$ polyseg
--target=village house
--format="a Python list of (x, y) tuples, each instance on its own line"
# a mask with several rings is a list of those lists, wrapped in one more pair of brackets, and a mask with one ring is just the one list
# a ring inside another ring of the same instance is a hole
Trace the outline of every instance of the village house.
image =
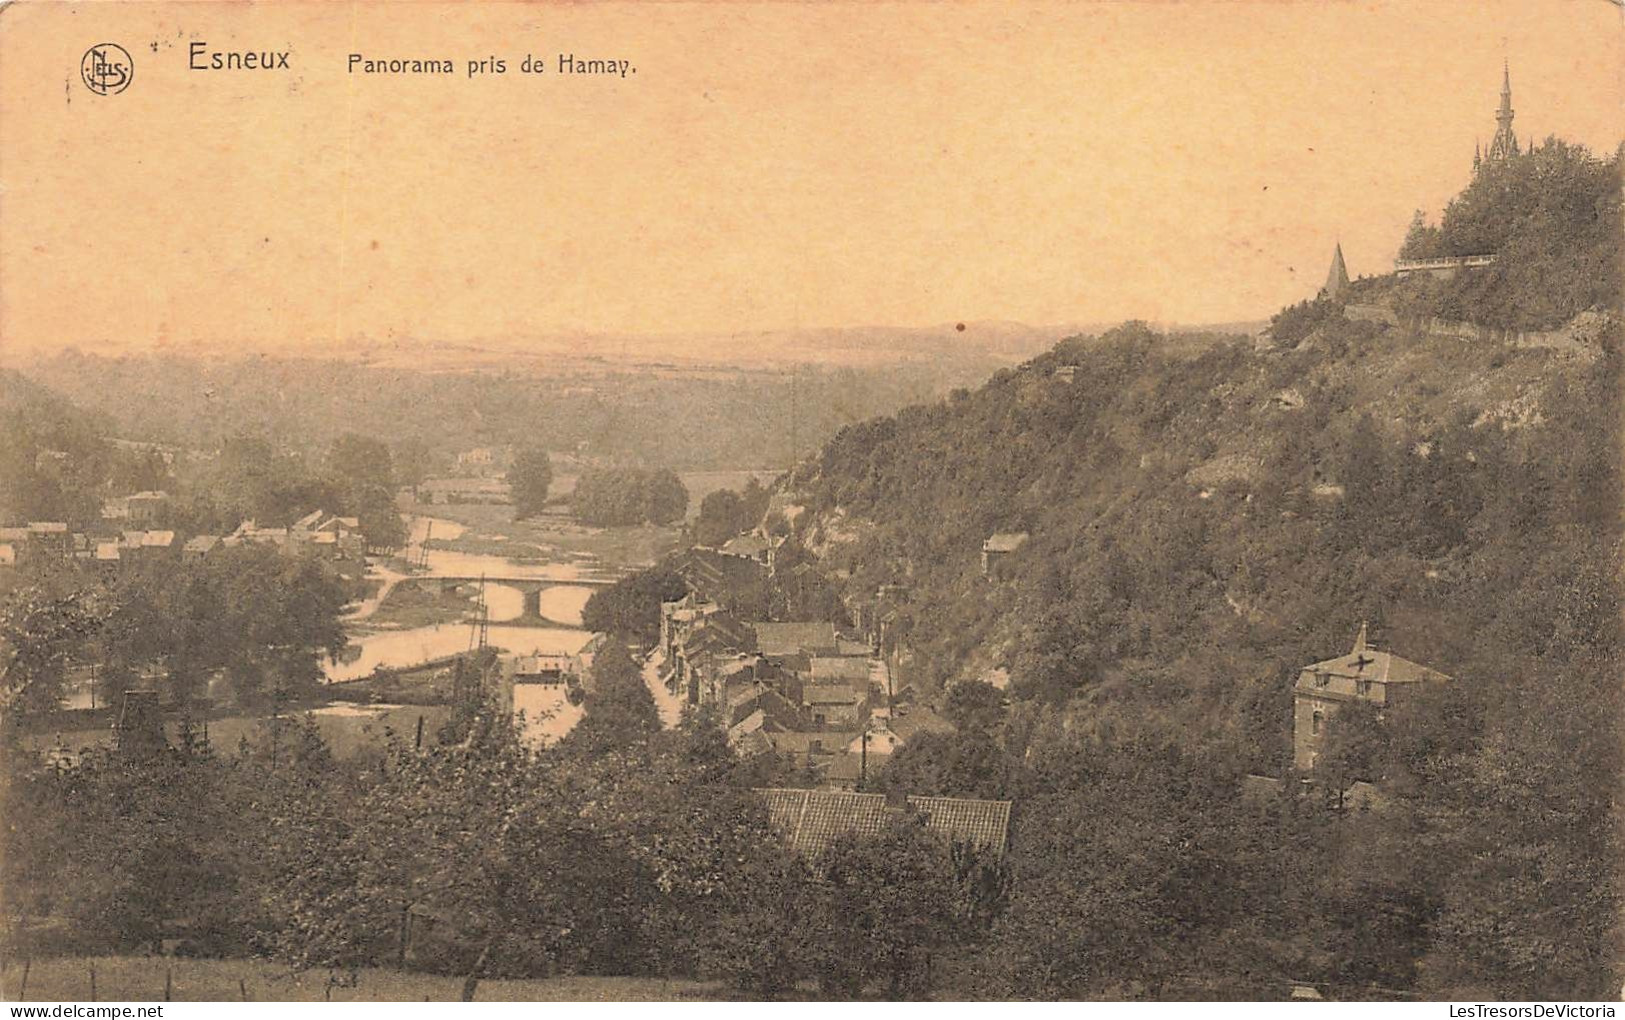
[(954, 725), (924, 705), (894, 712), (883, 708), (874, 710), (863, 731), (830, 761), (822, 777), (824, 786), (839, 789), (856, 789), (863, 780), (883, 769), (893, 755), (924, 733), (954, 733)]
[(865, 693), (849, 684), (808, 684), (803, 687), (802, 704), (809, 729), (828, 729), (849, 730), (861, 726), (867, 719), (868, 700)]
[(63, 560), (71, 558), (73, 554), (73, 536), (65, 522), (30, 522), (27, 527), (27, 543), (30, 560)]
[(494, 478), (504, 474), (513, 462), (508, 448), (477, 447), (458, 454), (456, 460), (457, 474), (466, 477)]
[(724, 698), (727, 679), (754, 665), (755, 639), (749, 628), (713, 603), (702, 600), (697, 594), (691, 592), (682, 599), (662, 604), (660, 654), (663, 659), (663, 680), (668, 688), (691, 704), (710, 704)]
[(164, 491), (142, 491), (125, 498), (126, 517), (133, 526), (149, 526), (159, 522), (159, 518), (163, 515), (169, 504), (169, 497)]
[(672, 568), (683, 580), (686, 586), (702, 600), (729, 607), (736, 607), (763, 601), (766, 592), (767, 572), (760, 562), (748, 557), (726, 554), (720, 551), (696, 547), (686, 550), (673, 561)]
[(103, 541), (96, 543), (91, 558), (94, 565), (104, 577), (110, 577), (117, 574), (122, 566), (122, 553), (121, 544), (117, 541)]
[(1001, 564), (1024, 545), (1029, 540), (1029, 534), (1025, 532), (1017, 533), (995, 533), (983, 542), (981, 554), (981, 564), (982, 574), (989, 577), (993, 576)]
[(723, 544), (719, 550), (722, 554), (746, 559), (763, 564), (767, 564), (770, 544), (766, 538), (754, 533), (748, 533), (736, 537)]
[(1423, 685), (1450, 681), (1445, 674), (1372, 646), (1369, 640), (1366, 626), (1363, 622), (1350, 654), (1303, 666), (1293, 689), (1293, 724), (1294, 768), (1301, 772), (1312, 772), (1324, 748), (1330, 722), (1345, 705), (1364, 701), (1383, 709), (1399, 704)]
[(680, 647), (712, 616), (721, 613), (721, 606), (703, 599), (691, 590), (680, 599), (661, 604), (659, 645), (662, 655), (669, 664), (675, 661)]
[(574, 657), (560, 654), (532, 654), (513, 657), (503, 665), (512, 683), (526, 684), (565, 685), (578, 674), (578, 667)]
[(183, 545), (182, 550), (183, 559), (190, 561), (197, 561), (205, 558), (222, 543), (220, 537), (211, 535), (199, 535), (187, 540)]
[(846, 747), (859, 736), (858, 730), (832, 731), (786, 730), (782, 731), (764, 731), (766, 742), (772, 752), (792, 762), (820, 772), (825, 769), (835, 757), (844, 753)]

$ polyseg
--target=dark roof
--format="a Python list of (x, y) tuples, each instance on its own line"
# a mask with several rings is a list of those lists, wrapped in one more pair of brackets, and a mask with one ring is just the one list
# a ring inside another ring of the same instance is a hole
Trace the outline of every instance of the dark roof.
[[(870, 836), (879, 834), (900, 811), (889, 806), (885, 795), (834, 791), (775, 788), (759, 790), (767, 806), (771, 824), (782, 833), (791, 848), (808, 856), (816, 856), (843, 834)], [(947, 797), (907, 797), (908, 806), (920, 812), (928, 830), (980, 848), (990, 848), (1001, 855), (1007, 844), (1011, 802)]]
[(815, 857), (844, 833), (861, 837), (879, 835), (893, 816), (883, 795), (832, 791), (786, 790), (764, 790), (771, 824), (784, 834), (791, 849)]
[(938, 796), (934, 797), (908, 797), (908, 803), (925, 815), (927, 829), (947, 834), (956, 841), (965, 842), (979, 848), (991, 847), (1002, 853), (1007, 840), (1011, 801), (978, 800)]
[(815, 653), (833, 653), (839, 646), (834, 624), (826, 622), (812, 623), (773, 623), (761, 622), (752, 624), (761, 654), (771, 656), (781, 656), (794, 655), (800, 652)]
[(864, 764), (861, 755), (848, 752), (837, 756), (831, 761), (824, 774), (827, 780), (846, 780), (855, 781), (863, 777)]
[(710, 601), (727, 602), (730, 595), (758, 588), (765, 579), (765, 568), (754, 560), (701, 548), (692, 548), (681, 554), (671, 566), (680, 575), (691, 590)]

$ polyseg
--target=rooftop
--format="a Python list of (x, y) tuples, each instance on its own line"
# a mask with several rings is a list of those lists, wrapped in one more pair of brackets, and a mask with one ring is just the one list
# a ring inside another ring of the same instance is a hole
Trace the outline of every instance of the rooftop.
[(871, 666), (868, 657), (845, 656), (833, 657), (814, 656), (810, 663), (811, 676), (815, 681), (824, 680), (842, 680), (867, 682), (871, 674)]
[(1351, 653), (1303, 667), (1300, 673), (1300, 685), (1308, 678), (1323, 676), (1391, 684), (1402, 684), (1450, 680), (1447, 675), (1389, 652), (1370, 647), (1366, 628), (1363, 624)]
[(823, 684), (819, 685), (807, 685), (803, 690), (803, 702), (809, 705), (850, 705), (859, 703), (862, 699), (862, 695), (847, 684)]
[[(774, 788), (759, 790), (767, 806), (771, 824), (783, 834), (791, 848), (809, 856), (816, 856), (842, 835), (872, 836), (880, 834), (891, 820), (901, 816), (903, 809), (890, 806), (885, 795), (849, 792)], [(906, 805), (921, 814), (928, 830), (980, 848), (990, 848), (1001, 855), (1007, 845), (1011, 802), (947, 797), (911, 797), (906, 798)]]
[(760, 653), (767, 656), (779, 656), (792, 655), (803, 651), (811, 653), (835, 650), (839, 646), (834, 624), (826, 622), (820, 623), (763, 623), (751, 624), (755, 632)]

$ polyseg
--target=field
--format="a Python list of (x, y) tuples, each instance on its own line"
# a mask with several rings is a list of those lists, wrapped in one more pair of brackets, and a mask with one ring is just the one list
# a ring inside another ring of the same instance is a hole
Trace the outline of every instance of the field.
[[(24, 967), (9, 961), (0, 972), (0, 1001), (19, 1001), (20, 990), (32, 1002), (83, 1002), (92, 999), (91, 982), (94, 973), (96, 1001), (163, 1001), (167, 972), (170, 998), (177, 1001), (383, 1001), (458, 1001), (461, 996), (464, 979), (383, 969), (361, 969), (353, 988), (331, 985), (328, 970), (290, 971), (286, 966), (263, 960), (214, 960), (129, 956), (38, 960), (29, 963), (26, 989), (22, 988)], [(714, 984), (644, 978), (563, 977), (531, 980), (486, 980), (477, 984), (476, 1001), (654, 1001), (719, 999), (722, 990)]]
[[(679, 528), (650, 525), (622, 528), (590, 528), (576, 523), (568, 512), (567, 502), (576, 482), (576, 475), (556, 476), (549, 495), (553, 505), (540, 517), (515, 522), (512, 506), (492, 504), (422, 504), (408, 508), (410, 512), (459, 523), (469, 530), (455, 539), (431, 538), (431, 547), (480, 554), (500, 555), (520, 559), (558, 559), (557, 553), (592, 556), (612, 571), (649, 565), (676, 548), (682, 535)], [(690, 495), (688, 520), (693, 520), (705, 495), (722, 488), (742, 489), (753, 476), (764, 484), (772, 482), (774, 472), (746, 471), (687, 472), (680, 476)]]
[(590, 556), (611, 573), (649, 565), (676, 548), (682, 535), (679, 528), (648, 525), (622, 528), (590, 528), (577, 524), (567, 514), (551, 510), (540, 517), (515, 522), (512, 505), (452, 504), (448, 505), (419, 505), (409, 508), (409, 512), (455, 522), (469, 529), (457, 538), (447, 539), (430, 536), (430, 548), (484, 555), (498, 555), (521, 561), (545, 561), (566, 562), (573, 556)]
[(477, 591), (477, 585), (467, 586), (466, 593), (442, 590), (438, 584), (405, 582), (395, 586), (372, 615), (354, 624), (357, 631), (395, 630), (429, 626), (466, 619), (474, 615), (475, 603), (471, 593)]

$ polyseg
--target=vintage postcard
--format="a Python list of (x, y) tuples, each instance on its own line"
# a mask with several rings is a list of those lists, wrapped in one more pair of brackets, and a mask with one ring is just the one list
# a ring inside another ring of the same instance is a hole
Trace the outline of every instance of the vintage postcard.
[(1625, 133), (1625, 9), (1611, 0), (768, 3), (15, 2), (0, 7), (0, 999), (43, 1004), (209, 1002), (635, 1001), (1108, 1001), (1231, 1000), (1553, 1004), (1543, 1016), (1612, 1017), (1625, 975), (1622, 791), (1621, 156)]

